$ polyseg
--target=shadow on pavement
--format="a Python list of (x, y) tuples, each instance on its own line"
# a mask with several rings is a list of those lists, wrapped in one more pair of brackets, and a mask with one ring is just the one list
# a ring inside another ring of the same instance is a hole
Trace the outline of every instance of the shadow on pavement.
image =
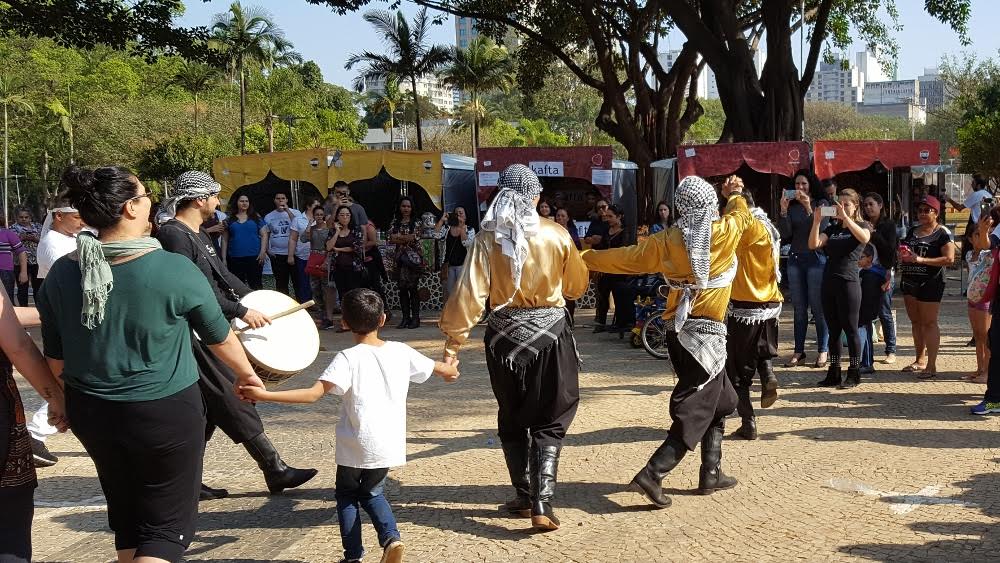
[[(894, 562), (899, 561), (996, 561), (1000, 546), (1000, 527), (994, 522), (939, 522), (923, 521), (908, 524), (909, 528), (917, 532), (935, 536), (967, 536), (953, 539), (934, 539), (921, 544), (890, 544), (862, 543), (840, 547), (839, 551), (855, 557), (876, 561)], [(970, 510), (978, 510), (984, 515), (995, 520), (1000, 517), (1000, 473), (976, 474), (967, 480), (956, 482), (954, 486), (963, 488), (963, 492), (950, 500), (970, 503), (974, 505)], [(988, 556), (982, 555), (973, 556), (972, 554), (993, 554)], [(992, 460), (996, 465), (1000, 460)], [(886, 498), (885, 503), (893, 500)]]

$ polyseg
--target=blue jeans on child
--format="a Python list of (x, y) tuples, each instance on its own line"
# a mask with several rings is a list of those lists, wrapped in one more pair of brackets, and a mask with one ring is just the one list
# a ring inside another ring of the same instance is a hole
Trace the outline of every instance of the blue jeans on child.
[(365, 552), (362, 541), (360, 507), (368, 514), (376, 530), (380, 546), (384, 547), (392, 541), (400, 539), (400, 534), (390, 506), (383, 494), (384, 485), (388, 472), (388, 468), (362, 469), (338, 465), (336, 476), (336, 505), (345, 559), (349, 560), (362, 558)]
[(870, 323), (862, 324), (858, 329), (861, 345), (860, 368), (874, 368), (873, 341), (873, 325)]
[(804, 353), (809, 319), (809, 311), (811, 310), (815, 323), (817, 335), (817, 352), (828, 352), (828, 331), (824, 317), (821, 296), (822, 283), (826, 257), (815, 252), (789, 254), (788, 263), (788, 280), (794, 312), (794, 353)]

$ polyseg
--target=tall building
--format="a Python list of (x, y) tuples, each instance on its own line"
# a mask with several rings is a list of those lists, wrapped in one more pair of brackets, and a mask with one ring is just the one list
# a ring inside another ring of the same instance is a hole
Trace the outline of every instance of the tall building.
[(821, 62), (818, 70), (815, 71), (812, 81), (805, 97), (806, 101), (834, 102), (854, 105), (862, 101), (862, 91), (864, 84), (864, 76), (859, 67), (847, 65), (848, 59), (843, 56), (836, 56), (832, 62)]
[[(417, 94), (426, 97), (439, 109), (446, 112), (453, 112), (456, 106), (456, 94), (453, 88), (444, 85), (436, 75), (426, 75), (418, 78), (416, 82)], [(379, 93), (384, 92), (385, 86), (384, 81), (370, 81), (365, 84), (365, 91), (375, 92)], [(400, 92), (412, 92), (412, 87), (409, 80), (401, 80), (399, 86)]]
[[(469, 43), (479, 35), (478, 31), (475, 26), (475, 18), (455, 16), (455, 26), (456, 34), (455, 45), (459, 48), (466, 49), (469, 45)], [(508, 28), (502, 43), (508, 50), (512, 52), (520, 45), (520, 40), (514, 29)]]
[(864, 87), (863, 104), (868, 106), (875, 105), (910, 103), (921, 103), (921, 97), (920, 82), (914, 78), (910, 80), (900, 80), (873, 82), (867, 82)]
[(869, 82), (881, 82), (895, 79), (895, 76), (889, 77), (885, 72), (882, 65), (877, 58), (876, 54), (866, 51), (861, 51), (856, 54), (856, 66), (861, 76), (861, 85), (865, 84)]
[(944, 105), (948, 101), (944, 83), (941, 78), (939, 69), (935, 67), (924, 69), (924, 74), (918, 78), (920, 93), (924, 100), (927, 110), (934, 110)]

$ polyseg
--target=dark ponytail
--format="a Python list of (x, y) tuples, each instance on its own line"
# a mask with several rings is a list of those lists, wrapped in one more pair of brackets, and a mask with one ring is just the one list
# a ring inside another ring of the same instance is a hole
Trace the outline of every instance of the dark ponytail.
[(86, 224), (99, 230), (112, 227), (120, 221), (125, 203), (138, 194), (138, 182), (134, 174), (126, 168), (115, 166), (102, 167), (92, 170), (73, 165), (63, 173), (62, 182), (67, 188), (67, 196), (71, 204), (80, 212), (80, 216)]

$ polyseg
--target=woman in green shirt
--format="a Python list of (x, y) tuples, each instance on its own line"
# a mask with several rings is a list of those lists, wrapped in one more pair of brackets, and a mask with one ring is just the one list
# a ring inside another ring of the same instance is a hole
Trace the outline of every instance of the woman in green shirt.
[(39, 294), (38, 307), (41, 316), (44, 353), (54, 373), (61, 374), (66, 386), (66, 410), (74, 432), (94, 461), (108, 504), (108, 515), (120, 561), (179, 561), (194, 535), (204, 449), (205, 410), (197, 382), (198, 374), (190, 343), (192, 329), (236, 372), (242, 384), (260, 385), (205, 278), (187, 258), (161, 250), (157, 240), (146, 236), (152, 195), (127, 168), (103, 167), (92, 171), (72, 166), (63, 176), (70, 200), (87, 224), (99, 230), (99, 238), (82, 232), (78, 239), (78, 250), (54, 263)]

